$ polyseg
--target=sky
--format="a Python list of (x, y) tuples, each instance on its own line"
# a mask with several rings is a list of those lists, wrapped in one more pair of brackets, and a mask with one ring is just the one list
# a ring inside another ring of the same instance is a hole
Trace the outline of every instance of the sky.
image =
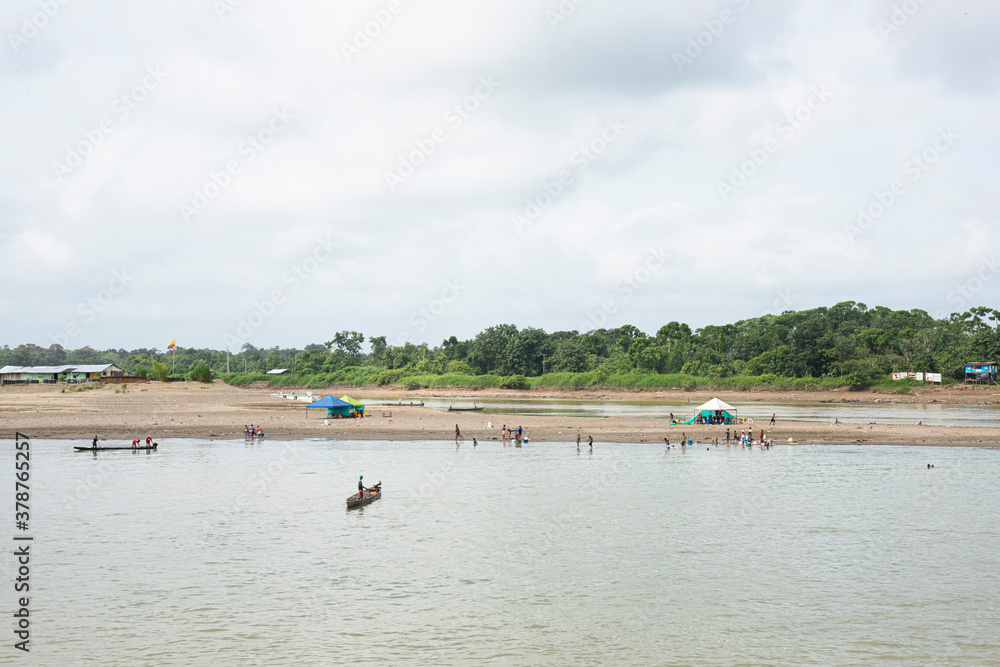
[(128, 1), (5, 0), (0, 18), (0, 345), (164, 349), (173, 339), (186, 348), (297, 347), (329, 340), (341, 329), (436, 345), (453, 334), (463, 340), (496, 323), (575, 331), (632, 324), (651, 334), (673, 319), (696, 327), (849, 301), (923, 311), (939, 317), (996, 302), (1000, 289), (997, 165), (1000, 141), (1000, 4), (990, 0), (723, 0), (655, 4), (645, 0), (344, 0), (338, 2), (235, 0)]

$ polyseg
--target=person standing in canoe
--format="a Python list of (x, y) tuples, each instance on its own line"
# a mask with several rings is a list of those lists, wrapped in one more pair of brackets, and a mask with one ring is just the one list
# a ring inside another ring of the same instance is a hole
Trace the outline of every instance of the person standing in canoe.
[(363, 485), (363, 475), (359, 476), (358, 488), (359, 500), (364, 498), (365, 487)]
[(93, 439), (92, 446), (92, 447), (95, 451), (98, 447), (98, 437), (95, 435)]

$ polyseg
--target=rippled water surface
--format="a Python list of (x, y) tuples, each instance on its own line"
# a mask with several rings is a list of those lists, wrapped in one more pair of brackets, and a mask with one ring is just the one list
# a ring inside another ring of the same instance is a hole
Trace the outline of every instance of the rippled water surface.
[[(769, 418), (773, 413), (781, 420), (843, 422), (854, 423), (917, 424), (948, 426), (1000, 427), (1000, 406), (983, 404), (923, 404), (911, 403), (875, 404), (733, 402), (740, 417)], [(483, 406), (483, 414), (557, 415), (602, 417), (607, 416), (636, 416), (667, 417), (672, 412), (676, 418), (688, 419), (703, 401), (649, 400), (616, 399), (612, 400), (522, 399), (424, 398), (426, 408), (446, 410), (450, 407), (461, 408)], [(374, 399), (370, 404), (374, 411), (382, 402)]]
[[(773, 665), (998, 665), (1000, 656), (1000, 452), (962, 448), (780, 447), (767, 451), (722, 447), (667, 450), (653, 445), (598, 445), (592, 453), (573, 444), (531, 444), (522, 448), (430, 442), (243, 442), (163, 441), (157, 453), (73, 453), (65, 441), (33, 441), (32, 665), (468, 664)], [(383, 498), (361, 510), (344, 509), (359, 474), (384, 484)], [(30, 664), (12, 650), (10, 635), (0, 650), (0, 664)], [(9, 583), (2, 598), (8, 614), (14, 605)], [(2, 560), (7, 581), (13, 577), (10, 555)]]

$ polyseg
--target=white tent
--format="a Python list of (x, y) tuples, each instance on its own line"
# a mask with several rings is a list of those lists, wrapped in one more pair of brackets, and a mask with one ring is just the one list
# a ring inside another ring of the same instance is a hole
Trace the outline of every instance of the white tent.
[(732, 412), (737, 411), (734, 407), (724, 402), (717, 398), (714, 398), (700, 406), (696, 410), (697, 412), (706, 411), (713, 411), (724, 410)]

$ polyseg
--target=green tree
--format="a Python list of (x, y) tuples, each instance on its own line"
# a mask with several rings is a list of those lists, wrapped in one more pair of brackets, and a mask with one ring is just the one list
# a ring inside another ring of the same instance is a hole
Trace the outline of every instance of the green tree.
[(480, 373), (484, 374), (490, 371), (496, 371), (501, 374), (505, 374), (506, 369), (504, 364), (506, 360), (504, 354), (510, 341), (517, 335), (518, 331), (514, 325), (502, 324), (489, 327), (476, 336), (473, 342), (471, 355), (473, 367)]
[(189, 375), (189, 379), (200, 382), (207, 383), (211, 383), (213, 379), (211, 370), (207, 363), (199, 363), (192, 369)]
[(577, 338), (569, 338), (558, 341), (552, 356), (548, 363), (548, 371), (553, 372), (583, 372), (588, 370), (588, 356), (582, 341)]
[(153, 361), (152, 366), (153, 370), (153, 374), (159, 381), (166, 382), (170, 375), (170, 366), (164, 363), (157, 361)]
[(356, 359), (361, 353), (361, 347), (365, 340), (365, 336), (358, 332), (354, 331), (342, 331), (335, 333), (333, 340), (324, 343), (328, 350), (334, 346), (348, 357)]

